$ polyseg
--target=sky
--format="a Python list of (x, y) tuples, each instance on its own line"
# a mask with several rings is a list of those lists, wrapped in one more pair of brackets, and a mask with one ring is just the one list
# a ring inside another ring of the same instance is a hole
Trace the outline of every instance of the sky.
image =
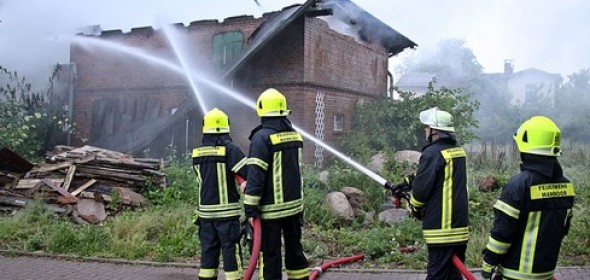
[[(401, 62), (403, 57), (433, 50), (442, 39), (461, 38), (474, 53), (486, 73), (503, 72), (504, 59), (513, 59), (515, 71), (534, 68), (566, 77), (584, 68), (590, 68), (590, 0), (503, 0), (488, 1), (474, 0), (353, 0), (353, 2), (419, 45), (415, 51), (406, 51), (390, 60), (392, 67)], [(135, 27), (157, 26), (158, 19), (164, 18), (171, 22), (188, 24), (193, 21), (207, 19), (222, 20), (227, 17), (242, 15), (252, 15), (259, 18), (263, 13), (279, 10), (293, 4), (300, 4), (305, 1), (269, 0), (258, 0), (259, 5), (253, 0), (0, 0), (0, 65), (19, 72), (34, 81), (36, 76), (48, 79), (51, 67), (57, 63), (64, 64), (69, 62), (69, 38), (87, 26), (100, 25), (103, 30), (121, 29), (126, 32)]]

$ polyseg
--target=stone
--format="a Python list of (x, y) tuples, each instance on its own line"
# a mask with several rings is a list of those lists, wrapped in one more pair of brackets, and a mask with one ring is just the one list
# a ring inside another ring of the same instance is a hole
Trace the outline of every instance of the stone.
[(358, 189), (359, 188), (344, 186), (346, 187), (342, 187), (340, 191), (345, 195), (353, 209), (360, 209), (367, 199), (365, 194), (362, 190)]
[(371, 157), (370, 162), (369, 162), (367, 167), (371, 170), (377, 173), (382, 173), (385, 164), (387, 163), (387, 159), (384, 152), (379, 152)]
[(409, 213), (407, 210), (403, 209), (389, 209), (383, 211), (379, 213), (378, 217), (379, 221), (383, 222), (390, 225), (397, 223), (404, 220), (408, 218)]
[(394, 153), (394, 158), (396, 162), (401, 164), (406, 163), (413, 165), (418, 165), (421, 154), (421, 153), (417, 151), (407, 150), (401, 150), (403, 151), (398, 151)]
[(80, 218), (92, 224), (97, 224), (105, 220), (107, 215), (106, 214), (105, 207), (103, 203), (96, 201), (92, 199), (80, 199), (76, 205), (76, 209)]
[(325, 198), (325, 202), (328, 206), (331, 211), (340, 218), (345, 221), (352, 221), (354, 217), (354, 212), (352, 207), (349, 202), (344, 193), (340, 192), (332, 192), (327, 194)]

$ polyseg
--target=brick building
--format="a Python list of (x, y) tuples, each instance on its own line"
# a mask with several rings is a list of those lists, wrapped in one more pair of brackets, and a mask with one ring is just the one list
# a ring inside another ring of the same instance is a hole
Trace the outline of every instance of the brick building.
[[(195, 21), (186, 26), (179, 24), (173, 25), (173, 42), (186, 47), (181, 64), (169, 43), (170, 33), (164, 28), (156, 30), (151, 27), (135, 28), (126, 34), (118, 30), (103, 31), (98, 34), (81, 36), (71, 45), (72, 85), (70, 102), (73, 109), (72, 116), (80, 131), (88, 137), (88, 144), (136, 154), (149, 149), (152, 157), (162, 155), (166, 146), (173, 145), (180, 152), (188, 151), (200, 142), (203, 111), (218, 107), (229, 114), (233, 140), (247, 152), (249, 131), (260, 123), (255, 112), (248, 104), (252, 106), (259, 93), (272, 86), (285, 94), (293, 114), (290, 118), (297, 127), (335, 146), (350, 127), (355, 105), (362, 99), (373, 98), (386, 93), (388, 82), (388, 58), (416, 44), (348, 0), (309, 0), (303, 4), (291, 6), (258, 18), (243, 16), (228, 18), (220, 22), (216, 20)], [(305, 162), (321, 161), (327, 154), (311, 141), (305, 140)], [(199, 69), (190, 72), (201, 99), (196, 99), (192, 86), (181, 72), (180, 64)], [(232, 98), (227, 92), (236, 92), (249, 100)]]

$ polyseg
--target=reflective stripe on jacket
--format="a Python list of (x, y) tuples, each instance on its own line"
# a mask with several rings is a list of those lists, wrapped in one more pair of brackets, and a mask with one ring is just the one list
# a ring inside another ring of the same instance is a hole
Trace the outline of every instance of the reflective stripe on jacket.
[(412, 184), (413, 188), (410, 203), (416, 208), (423, 209), (422, 225), (425, 242), (429, 245), (465, 244), (468, 240), (468, 201), (466, 161), (466, 155), (464, 149), (457, 146), (454, 137), (448, 134), (440, 133), (441, 138), (434, 142), (424, 147), (421, 155), (417, 172)]
[[(569, 230), (575, 193), (573, 184), (563, 176), (561, 169), (556, 159), (538, 157), (529, 155), (521, 167), (522, 172), (511, 178), (503, 190), (500, 198), (494, 205), (495, 219), (489, 240), (486, 246), (486, 261), (499, 264), (503, 275), (512, 279), (552, 279), (556, 265), (562, 240)], [(541, 171), (548, 164), (553, 171)]]
[(234, 173), (238, 173), (243, 177), (247, 176), (245, 165), (247, 161), (244, 155), (236, 145), (231, 142), (226, 142), (221, 146), (202, 146), (194, 149), (192, 154), (193, 164), (193, 168), (196, 174), (199, 191), (199, 205), (198, 212), (199, 218), (213, 220), (222, 220), (240, 217), (241, 213), (240, 194), (235, 184)]
[(258, 215), (263, 219), (277, 219), (294, 215), (303, 212), (303, 195), (300, 165), (302, 155), (303, 139), (301, 135), (290, 127), (290, 122), (285, 118), (263, 119), (263, 124), (254, 130), (250, 138), (251, 142), (248, 163), (249, 168), (248, 183), (244, 203), (247, 217)]

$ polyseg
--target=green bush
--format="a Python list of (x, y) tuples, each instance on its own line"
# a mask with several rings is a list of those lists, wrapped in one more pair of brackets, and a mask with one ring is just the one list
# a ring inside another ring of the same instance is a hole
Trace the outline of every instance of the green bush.
[(31, 85), (24, 77), (20, 77), (16, 71), (12, 72), (0, 65), (0, 80), (7, 80), (6, 84), (0, 86), (0, 148), (6, 147), (32, 161), (43, 158), (46, 151), (51, 150), (66, 133), (71, 133), (76, 137), (83, 139), (76, 130), (74, 125), (62, 109), (51, 106), (48, 99), (53, 91), (53, 80), (61, 66), (57, 65), (49, 80), (49, 84), (45, 92), (34, 92)]
[(479, 124), (473, 116), (479, 105), (476, 101), (471, 101), (470, 96), (459, 89), (434, 89), (431, 83), (426, 94), (422, 96), (418, 96), (410, 92), (400, 92), (400, 99), (394, 99), (387, 97), (383, 97), (366, 102), (362, 105), (357, 107), (353, 119), (352, 129), (348, 131), (343, 141), (344, 150), (348, 151), (354, 158), (364, 161), (377, 152), (388, 150), (393, 151), (397, 150), (416, 149), (424, 143), (424, 125), (419, 122), (419, 112), (438, 105), (441, 110), (449, 111), (454, 117), (454, 123), (459, 139), (464, 142), (468, 142), (475, 137), (471, 129)]

